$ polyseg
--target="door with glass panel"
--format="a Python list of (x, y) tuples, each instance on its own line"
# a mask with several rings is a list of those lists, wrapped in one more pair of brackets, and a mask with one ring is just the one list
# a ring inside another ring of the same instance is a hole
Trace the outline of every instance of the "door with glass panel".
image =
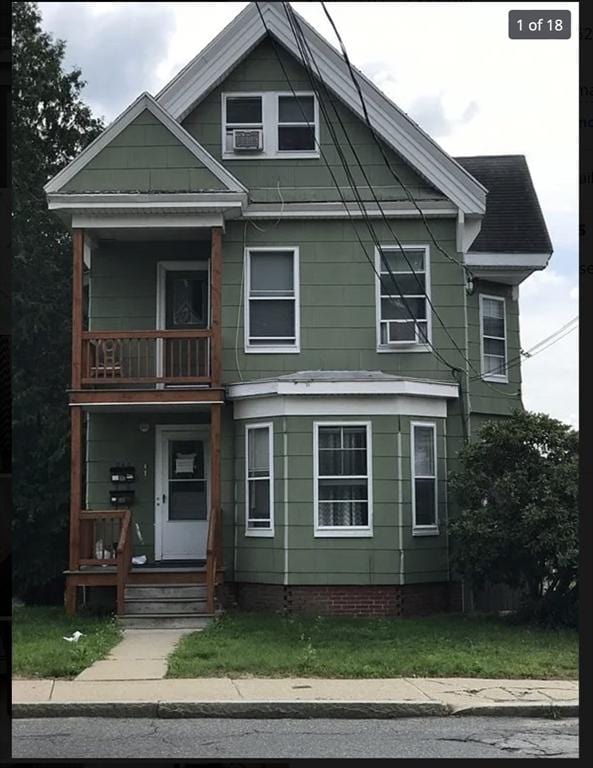
[(209, 447), (205, 433), (195, 432), (159, 430), (157, 436), (156, 519), (156, 559), (204, 559), (206, 555), (209, 508)]
[(167, 338), (160, 342), (158, 353), (158, 374), (175, 383), (176, 379), (203, 377), (208, 375), (209, 359), (208, 339), (204, 338), (189, 338), (182, 332), (194, 330), (206, 330), (209, 326), (209, 277), (207, 264), (195, 265), (171, 264), (161, 263), (159, 273), (159, 329), (181, 332), (179, 337)]

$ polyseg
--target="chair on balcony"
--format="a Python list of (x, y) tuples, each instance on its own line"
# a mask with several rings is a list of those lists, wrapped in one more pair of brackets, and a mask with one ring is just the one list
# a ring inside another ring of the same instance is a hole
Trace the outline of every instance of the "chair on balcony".
[(90, 376), (95, 379), (115, 379), (122, 376), (122, 365), (123, 353), (121, 340), (115, 339), (111, 340), (95, 340), (89, 347), (91, 357), (90, 362)]

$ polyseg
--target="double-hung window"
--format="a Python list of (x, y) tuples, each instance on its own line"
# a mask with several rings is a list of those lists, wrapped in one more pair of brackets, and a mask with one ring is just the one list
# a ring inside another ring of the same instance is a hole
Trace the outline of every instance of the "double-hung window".
[(261, 95), (252, 95), (248, 94), (228, 96), (225, 100), (225, 123), (223, 149), (224, 153), (235, 153), (235, 131), (245, 141), (250, 135), (256, 139), (258, 148), (262, 143), (263, 119), (263, 100)]
[(257, 536), (273, 536), (273, 427), (271, 423), (263, 424), (247, 425), (246, 430), (246, 531), (246, 535)]
[(222, 95), (222, 157), (242, 160), (284, 158), (319, 158), (319, 109), (316, 94), (309, 92), (262, 91), (253, 93), (226, 93)]
[(247, 352), (298, 352), (300, 323), (299, 318), (298, 275), (298, 248), (250, 248), (246, 250), (245, 313), (245, 348)]
[(372, 515), (371, 428), (369, 423), (335, 423), (319, 422), (314, 424), (314, 486), (315, 536), (372, 536)]
[(435, 423), (419, 422), (411, 422), (411, 461), (412, 485), (413, 530), (416, 533), (436, 533), (438, 529), (437, 459), (436, 440), (436, 427)]
[(289, 96), (279, 95), (278, 100), (278, 152), (293, 151), (315, 151), (316, 135), (315, 101), (313, 95), (301, 96)]
[(382, 351), (416, 348), (423, 348), (431, 339), (431, 320), (429, 308), (430, 286), (429, 261), (429, 246), (404, 246), (402, 250), (397, 246), (382, 246), (375, 251), (377, 278), (377, 301), (378, 349)]
[(504, 383), (508, 382), (507, 369), (507, 353), (505, 307), (505, 299), (500, 297), (480, 295), (480, 320), (481, 342), (481, 365), (482, 377), (487, 380)]

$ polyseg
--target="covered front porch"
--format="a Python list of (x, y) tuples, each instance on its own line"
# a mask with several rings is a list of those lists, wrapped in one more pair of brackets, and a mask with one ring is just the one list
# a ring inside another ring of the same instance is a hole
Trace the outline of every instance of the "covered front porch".
[[(76, 612), (78, 587), (116, 586), (117, 615), (124, 615), (126, 587), (142, 584), (155, 586), (205, 584), (207, 612), (214, 613), (216, 588), (224, 579), (221, 477), (221, 403), (192, 406), (140, 408), (130, 404), (106, 407), (87, 405), (82, 412), (80, 502), (72, 507), (70, 533), (70, 562), (66, 577), (66, 606), (69, 613)], [(79, 486), (76, 477), (73, 491)]]

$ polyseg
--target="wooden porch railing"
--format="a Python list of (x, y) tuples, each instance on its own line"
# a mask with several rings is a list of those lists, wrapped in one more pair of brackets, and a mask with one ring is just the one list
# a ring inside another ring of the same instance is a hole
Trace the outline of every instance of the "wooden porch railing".
[(100, 331), (82, 331), (82, 367), (81, 386), (86, 387), (98, 387), (107, 385), (164, 384), (210, 384), (212, 379), (211, 350), (213, 333), (212, 329), (200, 330)]
[(125, 514), (121, 525), (120, 536), (117, 547), (117, 614), (121, 616), (124, 612), (125, 592), (126, 583), (131, 566), (132, 554), (131, 513), (129, 510), (125, 510)]
[(131, 566), (132, 550), (131, 521), (131, 511), (126, 509), (110, 510), (82, 510), (79, 515), (80, 521), (80, 566), (98, 566), (111, 565), (116, 566), (117, 586), (117, 614), (123, 614), (125, 586)]
[(213, 615), (215, 606), (215, 593), (217, 574), (219, 543), (218, 539), (219, 535), (220, 517), (220, 509), (212, 508), (208, 528), (206, 569), (207, 601), (207, 612)]

